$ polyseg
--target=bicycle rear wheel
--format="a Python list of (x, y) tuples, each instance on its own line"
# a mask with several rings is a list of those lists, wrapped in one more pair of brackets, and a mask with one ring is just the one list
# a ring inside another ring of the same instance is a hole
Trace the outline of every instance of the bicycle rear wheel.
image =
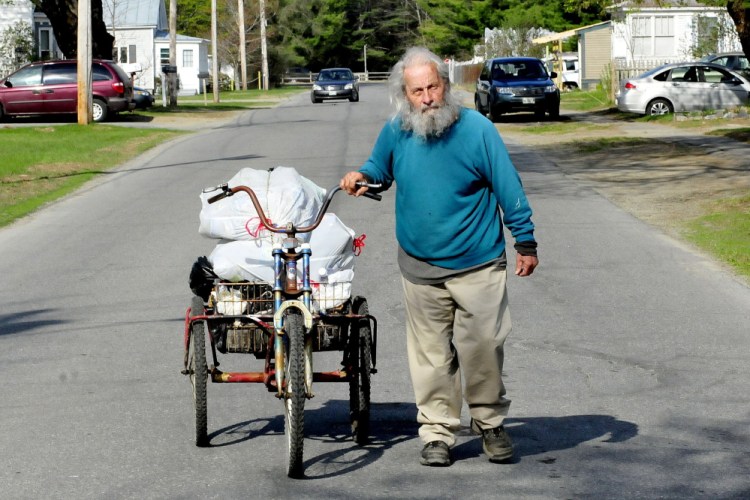
[[(369, 441), (370, 415), (371, 369), (372, 363), (372, 334), (369, 319), (359, 319), (351, 323), (350, 342), (350, 356), (353, 371), (351, 375), (349, 384), (350, 400), (350, 416), (352, 437), (357, 444), (362, 445)], [(367, 302), (363, 297), (356, 297), (353, 303), (352, 312), (357, 315), (369, 315), (369, 310)]]
[(304, 476), (303, 461), (304, 433), (304, 408), (306, 397), (304, 362), (304, 337), (305, 331), (303, 317), (299, 310), (288, 309), (284, 319), (284, 327), (287, 339), (285, 357), (285, 376), (286, 388), (284, 401), (287, 444), (287, 475), (292, 478), (300, 478)]
[[(190, 380), (193, 390), (195, 425), (195, 445), (201, 447), (208, 445), (207, 428), (207, 385), (208, 371), (206, 359), (205, 340), (205, 322), (199, 321), (191, 324), (191, 337), (188, 354), (188, 364), (190, 372)], [(191, 316), (203, 315), (205, 310), (203, 301), (199, 296), (194, 296), (191, 305)]]

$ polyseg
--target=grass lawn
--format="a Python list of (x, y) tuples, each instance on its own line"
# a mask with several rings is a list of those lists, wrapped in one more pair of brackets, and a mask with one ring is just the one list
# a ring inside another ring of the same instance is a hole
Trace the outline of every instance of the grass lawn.
[(47, 202), (52, 201), (74, 190), (93, 177), (122, 163), (165, 141), (182, 134), (182, 132), (156, 129), (136, 129), (98, 124), (84, 127), (76, 124), (69, 125), (8, 128), (0, 128), (0, 227), (35, 210)]

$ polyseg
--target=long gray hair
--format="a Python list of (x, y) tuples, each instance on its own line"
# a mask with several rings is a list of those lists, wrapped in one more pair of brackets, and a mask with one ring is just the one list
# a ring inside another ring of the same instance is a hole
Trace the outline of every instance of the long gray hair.
[(437, 70), (439, 76), (443, 81), (445, 85), (444, 99), (449, 103), (453, 103), (453, 97), (450, 91), (450, 83), (448, 66), (441, 58), (426, 48), (422, 47), (413, 47), (408, 49), (398, 62), (393, 66), (388, 82), (390, 99), (395, 108), (395, 114), (399, 115), (410, 110), (410, 104), (406, 97), (404, 77), (404, 70), (409, 67), (428, 64), (432, 64)]

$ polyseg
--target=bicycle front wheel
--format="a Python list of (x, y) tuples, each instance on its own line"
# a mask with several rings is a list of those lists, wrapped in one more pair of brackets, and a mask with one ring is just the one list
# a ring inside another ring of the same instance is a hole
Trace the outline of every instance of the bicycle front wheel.
[[(372, 355), (372, 334), (369, 320), (364, 318), (352, 322), (350, 336), (350, 354), (353, 372), (350, 376), (349, 386), (350, 398), (350, 415), (352, 436), (355, 442), (360, 445), (366, 444), (369, 439), (370, 417), (370, 399)], [(355, 297), (353, 305), (353, 313), (364, 316), (369, 314), (367, 301), (362, 297)]]
[(289, 309), (284, 318), (284, 327), (287, 339), (285, 357), (285, 375), (286, 389), (284, 393), (285, 419), (285, 431), (287, 438), (287, 473), (290, 478), (303, 478), (304, 415), (304, 408), (306, 397), (304, 361), (304, 336), (305, 332), (303, 316), (300, 311)]

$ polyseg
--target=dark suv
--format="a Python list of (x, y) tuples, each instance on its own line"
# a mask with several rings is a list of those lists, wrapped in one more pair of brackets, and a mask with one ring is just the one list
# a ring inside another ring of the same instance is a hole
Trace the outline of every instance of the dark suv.
[[(6, 115), (31, 115), (77, 113), (77, 64), (75, 60), (37, 62), (27, 65), (0, 81), (0, 120)], [(103, 121), (109, 116), (118, 112), (131, 110), (135, 107), (132, 83), (126, 73), (112, 61), (94, 60), (92, 64), (92, 92), (93, 120), (99, 122)]]
[(552, 119), (559, 117), (560, 91), (552, 80), (558, 76), (555, 72), (548, 73), (544, 63), (539, 59), (527, 57), (507, 57), (492, 59), (486, 62), (477, 81), (474, 101), (476, 109), (481, 113), (485, 114), (493, 121), (497, 121), (503, 113), (530, 111), (535, 113), (537, 117), (544, 117), (546, 112)]

